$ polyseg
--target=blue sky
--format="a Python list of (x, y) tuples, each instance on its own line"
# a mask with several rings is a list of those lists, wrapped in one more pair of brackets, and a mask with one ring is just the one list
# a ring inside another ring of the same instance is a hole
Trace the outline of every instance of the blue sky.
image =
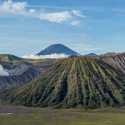
[(6, 1), (0, 0), (0, 53), (9, 53), (14, 54), (20, 56), (27, 54), (31, 54), (38, 53), (42, 49), (51, 44), (57, 43), (61, 43), (66, 45), (75, 50), (83, 54), (93, 52), (98, 53), (113, 52), (111, 51), (120, 52), (124, 52), (125, 50), (125, 2), (124, 0), (14, 0), (10, 0)]

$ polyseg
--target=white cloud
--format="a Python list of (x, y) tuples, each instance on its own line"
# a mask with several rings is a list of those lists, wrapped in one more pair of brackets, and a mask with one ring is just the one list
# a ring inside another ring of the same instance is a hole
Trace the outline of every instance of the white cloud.
[(52, 22), (59, 23), (64, 22), (72, 18), (72, 16), (70, 12), (68, 11), (63, 11), (61, 12), (46, 13), (41, 13), (40, 16), (41, 21), (42, 20), (46, 20), (50, 22)]
[(72, 10), (72, 14), (79, 17), (83, 18), (87, 17), (80, 12), (82, 11), (77, 10)]
[(33, 54), (23, 56), (23, 58), (28, 59), (53, 59), (66, 58), (70, 56), (63, 54), (58, 54), (54, 53), (56, 54), (44, 55), (39, 55), (41, 56), (37, 55), (31, 55)]
[(0, 76), (9, 76), (9, 73), (4, 69), (2, 65), (0, 65)]
[(71, 24), (71, 25), (76, 26), (80, 25), (80, 21), (78, 20), (74, 20), (76, 21), (72, 21)]
[(76, 26), (78, 23), (78, 21), (73, 22), (74, 18), (75, 20), (79, 18), (85, 18), (85, 16), (78, 10), (74, 10), (54, 11), (53, 12), (46, 10), (42, 11), (40, 11), (44, 9), (42, 7), (41, 10), (35, 8), (35, 9), (28, 6), (29, 5), (25, 2), (15, 2), (11, 0), (7, 0), (9, 1), (4, 1), (0, 6), (0, 14), (14, 14), (14, 15), (16, 14), (26, 16), (30, 16), (34, 18), (46, 21), (53, 23), (62, 23), (66, 22), (74, 26)]
[(25, 3), (27, 2), (13, 2), (10, 0), (6, 1), (4, 1), (0, 6), (0, 13), (5, 14), (6, 13), (17, 14), (21, 13), (19, 14), (24, 13), (25, 13), (27, 4)]

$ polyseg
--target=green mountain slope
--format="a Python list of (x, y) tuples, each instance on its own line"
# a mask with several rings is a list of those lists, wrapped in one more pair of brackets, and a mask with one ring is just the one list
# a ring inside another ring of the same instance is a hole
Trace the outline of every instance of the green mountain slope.
[(13, 55), (7, 54), (0, 54), (0, 61), (8, 61), (6, 62), (11, 61), (20, 61), (22, 59), (18, 57)]
[(111, 67), (111, 66), (107, 64), (102, 61), (96, 59), (84, 57), (73, 57), (66, 59), (62, 59), (58, 61), (47, 71), (38, 79), (33, 81), (30, 83), (20, 88), (13, 90), (7, 91), (5, 94), (6, 100), (7, 100), (11, 103), (24, 105), (27, 106), (38, 106), (45, 107), (49, 106), (56, 107), (74, 107), (93, 108), (97, 108), (109, 106), (119, 106), (124, 104), (125, 100), (125, 75)]

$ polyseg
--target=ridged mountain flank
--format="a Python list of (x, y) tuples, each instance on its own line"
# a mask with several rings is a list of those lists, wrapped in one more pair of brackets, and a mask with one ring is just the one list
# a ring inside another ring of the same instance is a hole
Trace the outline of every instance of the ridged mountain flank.
[(112, 66), (117, 70), (121, 70), (124, 74), (125, 72), (125, 53), (119, 53), (121, 54), (116, 54), (112, 55), (114, 54), (110, 55), (101, 57), (102, 60)]
[(33, 81), (32, 82), (17, 89), (6, 92), (6, 98), (10, 103), (23, 105), (28, 106), (52, 107), (61, 107), (70, 108), (74, 107), (93, 108), (98, 108), (110, 106), (119, 106), (124, 104), (125, 100), (125, 75), (118, 71), (113, 68), (109, 65), (100, 60), (88, 57), (70, 57), (70, 58), (58, 60), (55, 64), (38, 79)]

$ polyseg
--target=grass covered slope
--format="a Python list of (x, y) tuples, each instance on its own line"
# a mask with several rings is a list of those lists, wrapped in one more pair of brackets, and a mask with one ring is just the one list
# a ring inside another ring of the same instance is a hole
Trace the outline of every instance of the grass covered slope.
[(40, 106), (45, 107), (49, 106), (60, 107), (77, 107), (92, 108), (96, 108), (110, 106), (119, 106), (124, 103), (125, 97), (125, 76), (120, 72), (116, 70), (107, 64), (99, 60), (91, 58), (83, 57), (74, 57), (66, 59), (62, 59), (58, 61), (47, 71), (39, 79), (35, 80), (28, 84), (20, 88), (13, 90), (10, 91), (6, 93), (6, 99), (10, 102), (15, 104), (19, 104), (29, 106)]

